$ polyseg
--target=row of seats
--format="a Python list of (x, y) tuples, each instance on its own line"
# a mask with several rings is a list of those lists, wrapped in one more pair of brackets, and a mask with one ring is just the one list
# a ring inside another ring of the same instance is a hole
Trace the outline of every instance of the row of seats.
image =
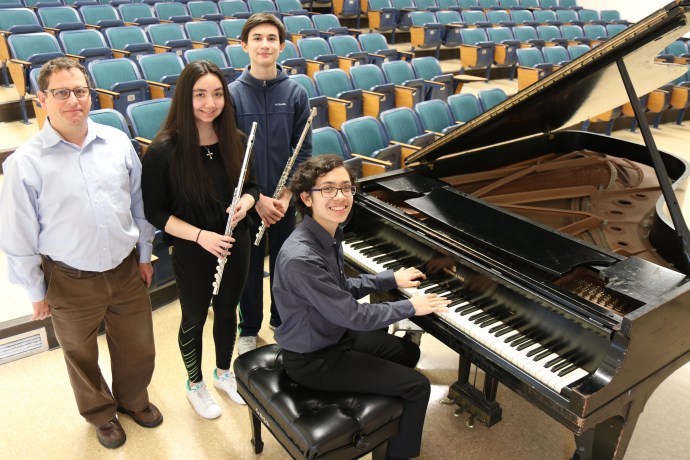
[(489, 88), (479, 92), (478, 97), (468, 93), (449, 96), (448, 103), (440, 100), (431, 100), (418, 103), (414, 108), (404, 107), (395, 108), (384, 111), (378, 117), (364, 116), (351, 119), (344, 122), (339, 130), (332, 127), (324, 127), (313, 129), (313, 155), (337, 153), (347, 160), (356, 159), (360, 174), (365, 176), (400, 167), (406, 157), (467, 122), (506, 99), (506, 94), (499, 88)]

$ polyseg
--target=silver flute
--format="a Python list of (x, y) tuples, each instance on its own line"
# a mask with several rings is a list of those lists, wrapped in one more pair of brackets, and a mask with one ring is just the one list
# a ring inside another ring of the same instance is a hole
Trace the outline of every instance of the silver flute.
[[(230, 210), (224, 234), (227, 236), (232, 236), (233, 229), (232, 220), (235, 213), (235, 209), (241, 197), (244, 183), (249, 167), (249, 162), (256, 134), (257, 123), (253, 122), (247, 142), (244, 158), (237, 185), (234, 191), (232, 202), (230, 206)], [(213, 284), (213, 296), (218, 294), (224, 270), (227, 260), (227, 255), (222, 255), (218, 260), (215, 277)]]
[[(310, 114), (293, 153), (289, 159), (283, 171), (273, 195), (272, 198), (277, 199), (282, 194), (286, 187), (288, 176), (292, 168), (301, 149), (304, 140), (308, 133), (314, 118), (317, 113), (317, 109), (312, 107)], [(258, 247), (267, 228), (265, 222), (262, 223), (257, 233), (254, 244)]]

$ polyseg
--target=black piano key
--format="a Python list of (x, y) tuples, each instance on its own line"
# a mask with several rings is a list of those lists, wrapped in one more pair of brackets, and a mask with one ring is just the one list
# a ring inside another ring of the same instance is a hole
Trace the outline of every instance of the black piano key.
[(529, 336), (528, 336), (521, 332), (521, 336), (512, 340), (510, 343), (511, 347), (516, 347), (526, 341), (530, 340)]
[(522, 335), (522, 333), (518, 331), (513, 331), (514, 333), (505, 338), (504, 341), (505, 343), (509, 343), (521, 337)]
[(563, 376), (567, 375), (578, 368), (579, 367), (574, 364), (571, 364), (571, 365), (561, 370), (558, 374), (559, 377), (563, 377)]
[(552, 351), (548, 349), (545, 349), (545, 350), (541, 352), (534, 356), (533, 360), (536, 362), (537, 362), (552, 354)]
[(471, 313), (475, 312), (479, 310), (479, 308), (473, 305), (470, 305), (469, 308), (465, 308), (461, 311), (459, 312), (461, 316), (465, 316)]
[(530, 339), (518, 345), (516, 349), (519, 351), (523, 350), (529, 347), (534, 345), (536, 342), (533, 340)]
[(497, 319), (499, 318), (491, 317), (493, 318), (489, 318), (479, 323), (478, 322), (478, 326), (481, 328), (484, 328), (492, 325), (501, 320)]
[(539, 347), (529, 351), (526, 356), (529, 357), (531, 357), (546, 350), (545, 347), (541, 346), (542, 347)]
[(472, 315), (468, 317), (468, 320), (473, 322), (479, 320), (484, 319), (488, 316), (490, 316), (489, 314), (482, 310), (479, 311), (479, 312)]
[(494, 334), (495, 337), (500, 337), (510, 332), (514, 331), (515, 330), (511, 327), (506, 325), (500, 330), (495, 333)]
[(565, 359), (560, 356), (557, 356), (557, 357), (550, 360), (545, 363), (544, 362), (544, 367), (547, 368), (551, 367), (558, 364), (559, 363)]
[(573, 364), (566, 359), (565, 358), (562, 362), (557, 365), (552, 367), (551, 371), (553, 372), (557, 372)]
[(455, 307), (457, 305), (466, 301), (464, 298), (460, 297), (458, 297), (449, 304), (448, 307), (449, 308)]

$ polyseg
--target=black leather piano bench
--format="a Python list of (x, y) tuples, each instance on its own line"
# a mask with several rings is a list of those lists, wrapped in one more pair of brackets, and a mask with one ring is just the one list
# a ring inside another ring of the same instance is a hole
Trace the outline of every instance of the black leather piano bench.
[(238, 392), (248, 404), (252, 434), (252, 443), (257, 454), (262, 452), (261, 423), (266, 427), (293, 458), (298, 459), (350, 460), (361, 457), (371, 452), (374, 460), (384, 460), (388, 440), (398, 432), (399, 419), (403, 409), (403, 402), (399, 398), (375, 395), (320, 391), (308, 389), (300, 386), (290, 379), (283, 368), (282, 351), (279, 346), (273, 344), (261, 347), (239, 356), (234, 363)]

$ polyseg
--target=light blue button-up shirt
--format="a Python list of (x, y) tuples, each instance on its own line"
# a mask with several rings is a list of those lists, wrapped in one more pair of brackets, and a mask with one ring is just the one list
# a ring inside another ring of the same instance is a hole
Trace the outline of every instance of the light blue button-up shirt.
[(40, 256), (44, 255), (80, 270), (101, 272), (116, 268), (137, 246), (140, 264), (150, 262), (155, 228), (145, 220), (141, 190), (141, 164), (127, 136), (119, 130), (88, 120), (88, 132), (82, 147), (65, 141), (47, 120), (42, 130), (13, 153), (3, 164), (5, 177), (0, 196), (0, 249), (7, 254), (10, 281), (23, 286), (32, 302), (44, 300), (46, 290)]

